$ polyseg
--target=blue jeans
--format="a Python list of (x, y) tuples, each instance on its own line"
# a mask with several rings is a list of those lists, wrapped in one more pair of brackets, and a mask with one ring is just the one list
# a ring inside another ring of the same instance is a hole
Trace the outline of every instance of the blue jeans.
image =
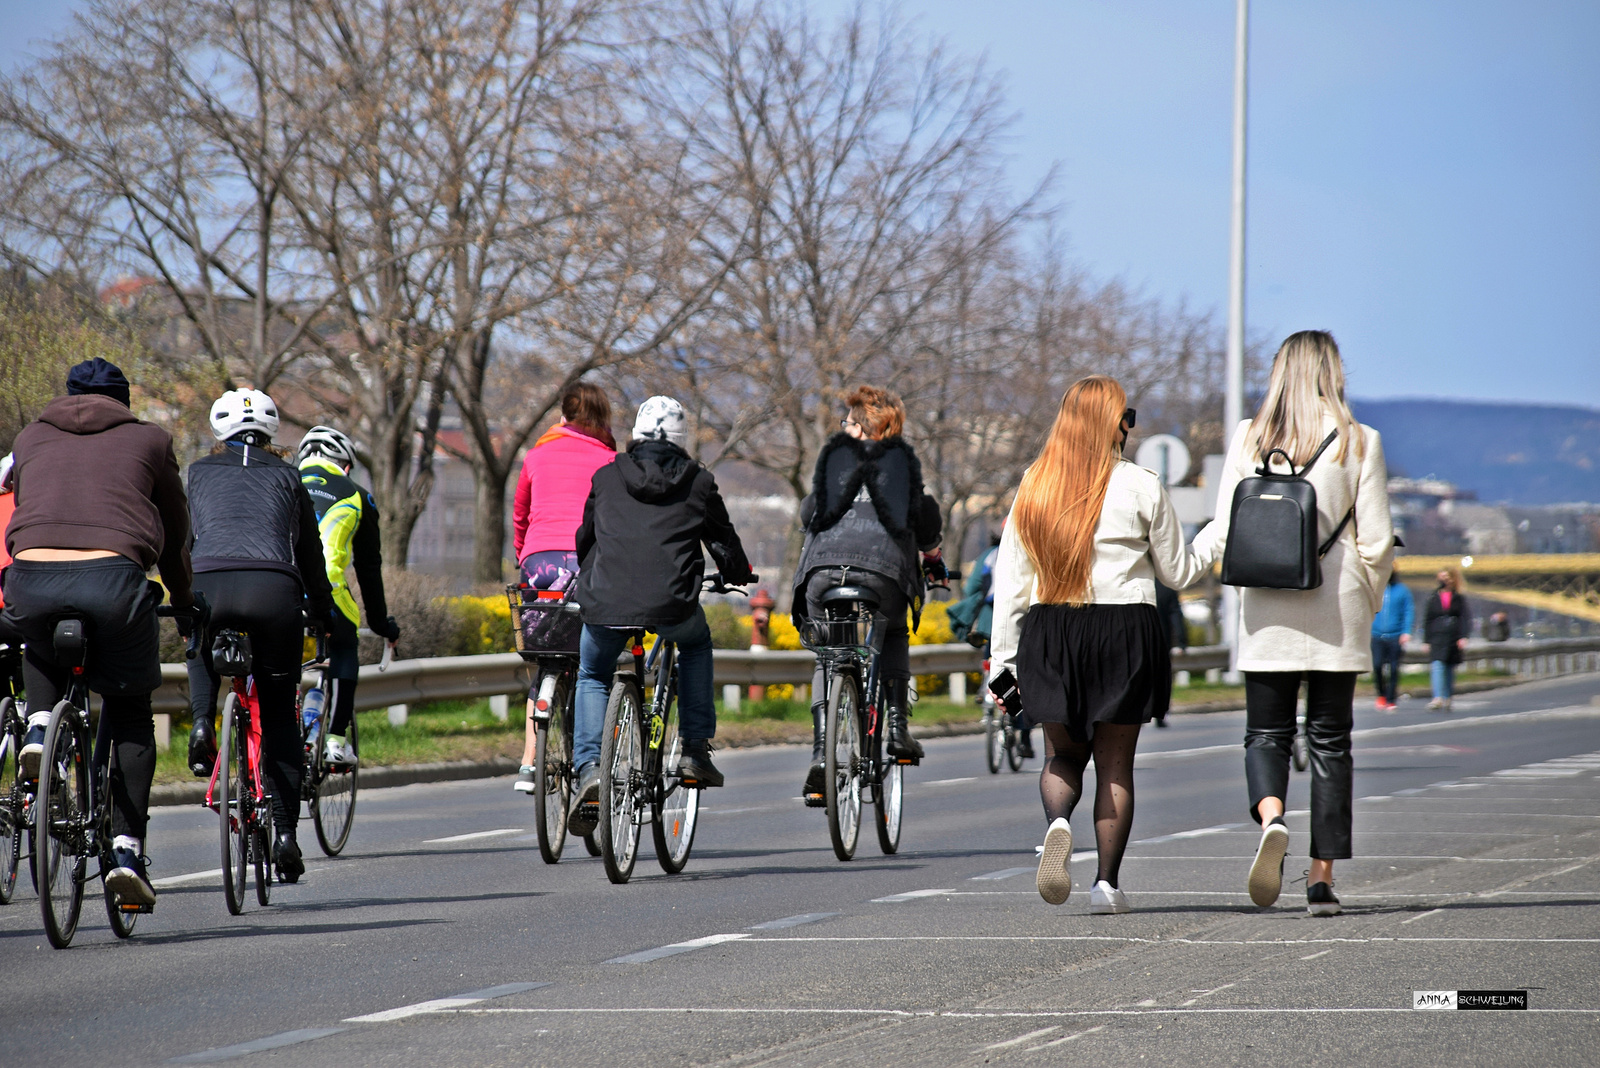
[(1453, 664), (1440, 660), (1432, 660), (1431, 665), (1431, 680), (1434, 697), (1447, 700), (1452, 698), (1455, 668)]
[[(599, 762), (606, 709), (617, 661), (635, 630), (584, 625), (580, 643), (580, 665), (576, 690), (573, 753), (573, 766), (577, 769)], [(678, 680), (679, 734), (687, 741), (707, 740), (715, 736), (716, 716), (713, 698), (714, 663), (712, 637), (703, 610), (697, 606), (694, 615), (681, 623), (654, 629), (661, 639), (676, 643), (678, 654)]]
[(1403, 652), (1398, 635), (1392, 636), (1377, 635), (1371, 638), (1371, 649), (1376, 690), (1379, 696), (1393, 704), (1397, 699), (1400, 670)]

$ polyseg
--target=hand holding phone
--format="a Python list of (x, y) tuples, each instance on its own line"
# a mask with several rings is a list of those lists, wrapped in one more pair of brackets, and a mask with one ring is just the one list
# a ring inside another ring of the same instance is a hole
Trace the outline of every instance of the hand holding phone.
[(1019, 715), (1023, 709), (1020, 692), (1015, 676), (1009, 668), (1004, 668), (988, 682), (988, 687), (1003, 711), (1013, 715)]

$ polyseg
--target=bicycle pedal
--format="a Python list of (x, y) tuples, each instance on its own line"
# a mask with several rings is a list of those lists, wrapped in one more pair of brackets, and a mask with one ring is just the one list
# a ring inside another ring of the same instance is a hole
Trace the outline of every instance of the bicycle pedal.
[(920, 763), (920, 759), (913, 757), (896, 757), (894, 763), (904, 766), (918, 766)]
[(805, 807), (814, 808), (826, 808), (826, 799), (824, 794), (820, 793), (802, 795)]
[(127, 914), (151, 914), (154, 910), (153, 906), (136, 903), (129, 903), (119, 902), (117, 907), (120, 912)]

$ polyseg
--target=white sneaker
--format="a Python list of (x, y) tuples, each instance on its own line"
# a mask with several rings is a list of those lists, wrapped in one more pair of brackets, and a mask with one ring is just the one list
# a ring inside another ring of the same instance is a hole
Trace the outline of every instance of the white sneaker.
[(1255, 859), (1251, 867), (1248, 879), (1248, 891), (1253, 903), (1261, 907), (1267, 907), (1275, 903), (1281, 893), (1283, 861), (1288, 849), (1289, 832), (1282, 822), (1271, 822), (1264, 828)]
[(349, 747), (345, 738), (331, 735), (326, 740), (324, 756), (325, 763), (336, 766), (351, 767), (358, 767), (358, 757), (355, 751)]
[(1050, 824), (1041, 849), (1036, 878), (1036, 886), (1041, 897), (1050, 904), (1057, 905), (1064, 903), (1070, 895), (1072, 884), (1070, 870), (1070, 861), (1072, 849), (1072, 835), (1068, 821), (1058, 817)]
[(50, 713), (46, 711), (30, 713), (28, 720), (28, 729), (24, 737), (24, 743), (18, 754), (18, 763), (22, 780), (37, 780)]
[(535, 767), (528, 765), (521, 765), (517, 779), (513, 783), (514, 791), (532, 795), (536, 790)]
[(1090, 913), (1096, 915), (1122, 914), (1130, 912), (1131, 908), (1124, 893), (1119, 888), (1111, 886), (1106, 880), (1098, 880), (1091, 889), (1090, 904)]

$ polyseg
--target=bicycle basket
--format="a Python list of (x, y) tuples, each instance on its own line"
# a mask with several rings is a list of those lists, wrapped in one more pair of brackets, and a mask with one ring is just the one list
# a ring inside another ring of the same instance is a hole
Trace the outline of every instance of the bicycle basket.
[(251, 674), (252, 656), (249, 635), (236, 630), (224, 629), (216, 633), (212, 648), (212, 665), (219, 676), (242, 677)]
[(850, 611), (841, 606), (826, 606), (824, 618), (806, 618), (799, 629), (802, 645), (809, 649), (824, 647), (846, 647), (863, 648), (867, 647), (872, 618), (871, 612), (861, 609)]
[(565, 591), (538, 590), (522, 585), (513, 584), (507, 587), (508, 602), (511, 610), (516, 651), (525, 654), (556, 652), (578, 653), (582, 624), (581, 619), (569, 609)]

